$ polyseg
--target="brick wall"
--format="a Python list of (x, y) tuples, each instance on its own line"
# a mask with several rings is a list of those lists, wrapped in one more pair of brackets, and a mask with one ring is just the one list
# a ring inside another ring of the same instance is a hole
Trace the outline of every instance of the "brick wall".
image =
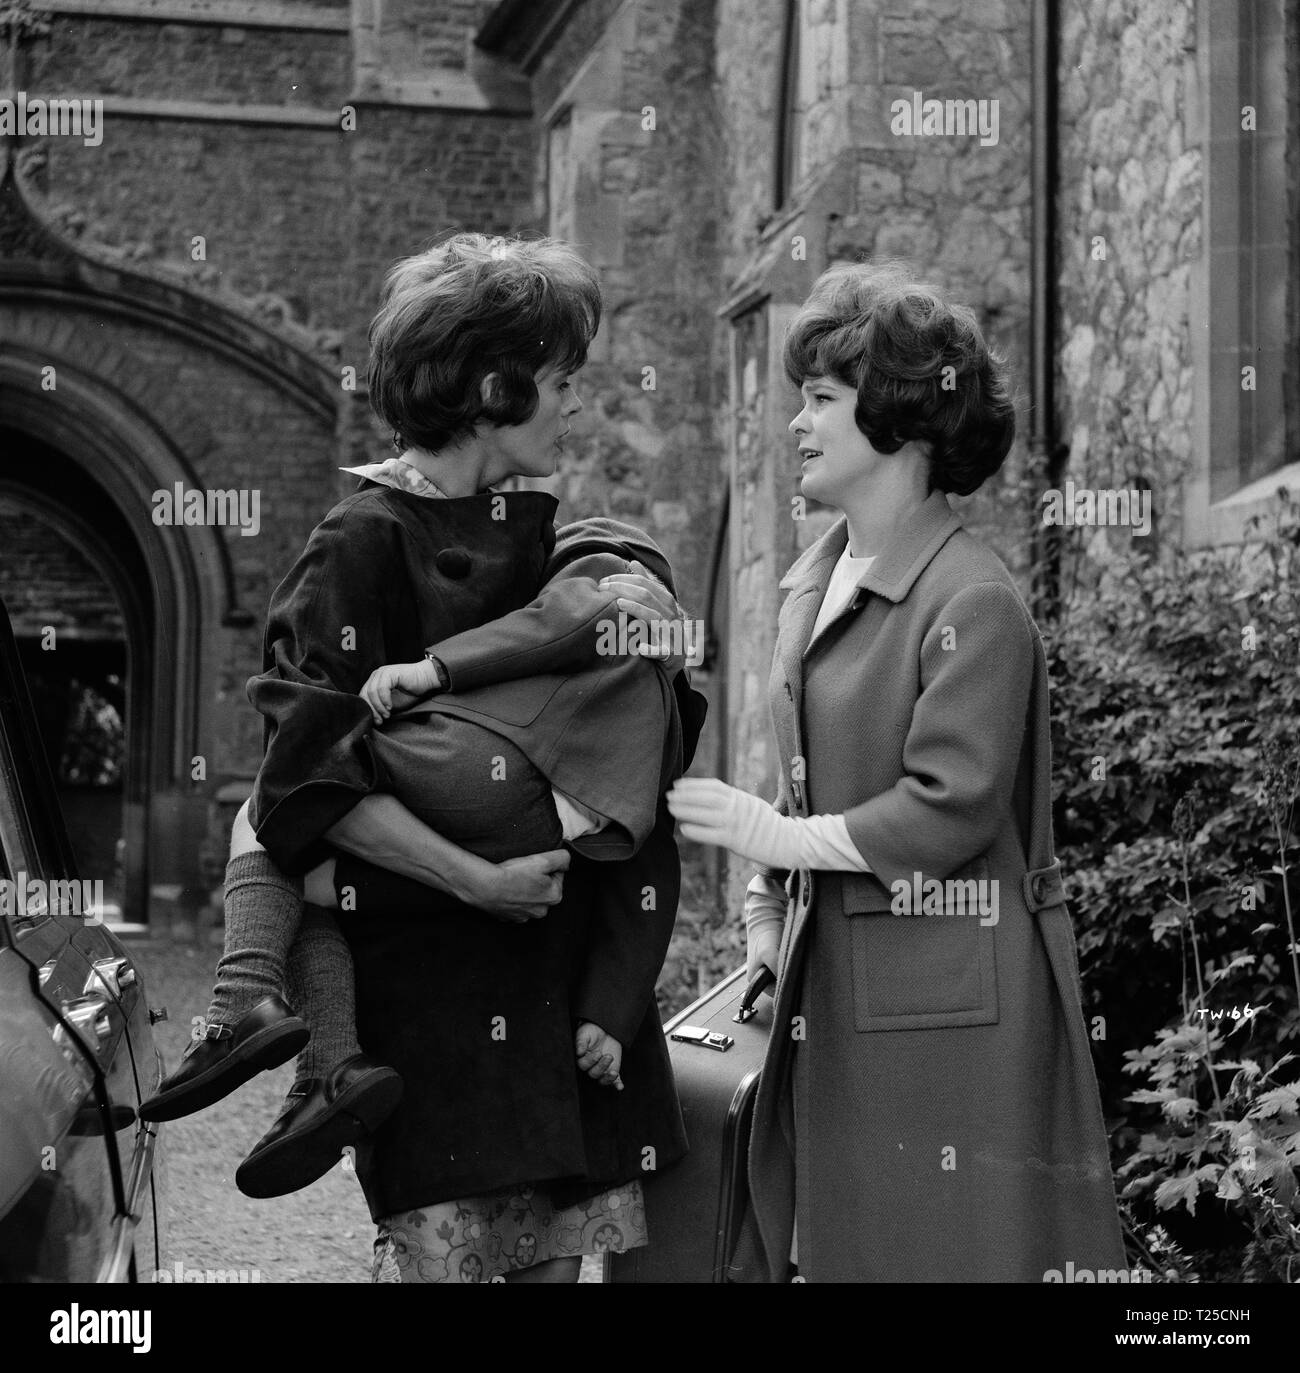
[(74, 16), (52, 16), (49, 35), (31, 48), (26, 83), (29, 94), (103, 95), (196, 101), (238, 101), (249, 104), (286, 105), (331, 105), (337, 102), (349, 78), (350, 51), (347, 34), (169, 23), (145, 23)]
[(123, 634), (122, 617), (112, 590), (71, 540), (28, 511), (0, 497), (0, 546), (4, 551), (0, 566), (0, 593), (16, 637), (39, 637), (47, 626), (53, 626), (58, 634), (90, 638), (118, 638)]

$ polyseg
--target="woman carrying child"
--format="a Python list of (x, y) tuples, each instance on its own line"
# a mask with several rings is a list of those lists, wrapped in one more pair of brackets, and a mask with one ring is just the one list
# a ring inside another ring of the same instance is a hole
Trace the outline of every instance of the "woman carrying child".
[[(227, 892), (227, 941), (206, 1038), (150, 1106), (156, 1119), (197, 1110), (298, 1048), (304, 1026), (278, 996), (285, 970), (275, 951), (292, 944), (288, 981), (312, 1029), (285, 1112), (240, 1168), (241, 1187), (260, 1196), (307, 1184), (351, 1147), (382, 1236), (377, 1271), (411, 1280), (572, 1280), (582, 1251), (645, 1242), (635, 1179), (683, 1151), (680, 1117), (645, 967), (624, 980), (628, 1004), (612, 1006), (629, 919), (639, 919), (663, 949), (675, 912), (680, 869), (665, 806), (633, 860), (596, 865), (559, 847), (566, 833), (553, 799), (542, 794), (504, 844), (472, 854), (430, 829), (381, 786), (370, 708), (359, 692), (377, 667), (417, 660), (441, 641), (521, 609), (538, 591), (555, 541), (553, 496), (490, 490), (510, 475), (549, 476), (578, 403), (571, 383), (599, 322), (599, 292), (590, 268), (563, 246), (460, 236), (393, 269), (371, 333), (371, 403), (397, 434), (403, 456), (364, 470), (368, 484), (328, 515), (273, 599), (267, 633), (267, 671), (249, 689), (267, 721), (267, 750), (248, 814), (257, 845), (237, 829)], [(352, 897), (367, 884), (365, 864), (339, 894), (355, 965), (360, 1041), (353, 1015), (350, 946), (326, 910), (302, 906), (301, 877), (342, 851), (419, 882), (419, 905), (400, 910)], [(446, 1255), (416, 1254), (394, 1234), (399, 1218), (438, 1205), (461, 1227)], [(605, 602), (653, 617), (678, 613), (659, 583), (633, 575), (605, 583)], [(612, 1031), (586, 1011), (603, 995), (600, 1014), (620, 1020), (624, 1092), (613, 1091)], [(673, 683), (690, 754), (699, 712), (681, 674)], [(504, 790), (482, 776), (484, 803), (499, 805)], [(521, 1221), (503, 1238), (502, 1216)]]

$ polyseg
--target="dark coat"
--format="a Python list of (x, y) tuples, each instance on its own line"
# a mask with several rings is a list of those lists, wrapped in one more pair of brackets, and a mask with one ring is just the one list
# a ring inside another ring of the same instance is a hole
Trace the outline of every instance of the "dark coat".
[(606, 861), (630, 856), (644, 842), (654, 825), (658, 799), (684, 769), (681, 712), (685, 711), (697, 736), (703, 720), (705, 702), (682, 675), (672, 681), (656, 662), (635, 656), (601, 653), (606, 627), (618, 623), (617, 596), (597, 588), (600, 578), (629, 571), (633, 557), (671, 586), (671, 571), (659, 547), (637, 528), (603, 518), (573, 522), (560, 531), (542, 591), (530, 606), (506, 618), (463, 633), (431, 649), (451, 690), (435, 695), (406, 713), (411, 725), (403, 729), (400, 717), (374, 741), (377, 755), (395, 777), (408, 776), (419, 749), (419, 720), (432, 713), (480, 724), (512, 742), (553, 785), (608, 821), (601, 831), (572, 841), (576, 852)]
[(265, 638), (263, 673), (249, 682), (249, 698), (265, 719), (265, 752), (252, 795), (251, 819), (259, 840), (286, 873), (305, 872), (333, 853), (321, 836), (375, 786), (376, 769), (371, 746), (372, 718), (358, 692), (375, 667), (419, 659), (429, 644), (522, 607), (535, 595), (556, 539), (553, 521), (558, 502), (547, 493), (521, 492), (437, 500), (370, 483), (329, 511), (272, 597)]
[[(356, 1162), (374, 1218), (438, 1201), (531, 1182), (548, 1182), (560, 1204), (671, 1163), (685, 1151), (685, 1137), (653, 991), (678, 904), (680, 869), (671, 816), (661, 803), (654, 830), (633, 860), (598, 864), (574, 855), (561, 901), (542, 921), (505, 924), (420, 884), (415, 911), (362, 909), (339, 917), (354, 956), (359, 1037), (364, 1050), (401, 1072), (406, 1090), (400, 1106)], [(492, 519), (494, 495), (435, 500), (371, 485), (331, 511), (274, 597), (267, 633), (267, 671), (250, 684), (250, 694), (268, 719), (268, 753), (255, 791), (253, 815), (259, 838), (283, 867), (301, 870), (329, 851), (322, 834), (376, 785), (370, 711), (355, 693), (375, 666), (420, 658), (426, 647), (525, 606), (539, 591), (555, 543), (554, 498), (542, 493), (507, 493), (508, 519)], [(591, 1019), (624, 1042), (623, 1093), (597, 1086), (575, 1068), (573, 1028), (577, 1019)], [(700, 711), (682, 710), (684, 757), (695, 750)], [(626, 922), (631, 917), (650, 931), (629, 961)]]
[[(1051, 837), (1048, 684), (1040, 635), (1001, 561), (966, 533), (942, 494), (936, 492), (890, 540), (849, 605), (809, 647), (814, 619), (847, 534), (843, 519), (797, 561), (787, 576), (771, 685), (772, 711), (782, 770), (782, 799), (790, 814), (840, 813), (873, 873), (798, 873), (782, 943), (773, 1030), (757, 1101), (749, 1165), (753, 1204), (733, 1275), (743, 1280), (782, 1280), (797, 1213), (800, 1275), (818, 1281), (1041, 1281), (1050, 1269), (1122, 1269), (1125, 1265), (1096, 1081), (1081, 1007), (1074, 940)], [(955, 891), (939, 913), (894, 914), (892, 883), (915, 876), (996, 882), (996, 923), (959, 910)]]

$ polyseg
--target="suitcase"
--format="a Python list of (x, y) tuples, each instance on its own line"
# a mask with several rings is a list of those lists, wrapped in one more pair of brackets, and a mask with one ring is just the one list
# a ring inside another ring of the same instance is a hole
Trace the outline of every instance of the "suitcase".
[(772, 998), (758, 995), (775, 980), (766, 968), (747, 987), (742, 967), (666, 1023), (665, 1028), (689, 1145), (688, 1155), (669, 1169), (642, 1179), (650, 1244), (644, 1247), (605, 1256), (604, 1281), (613, 1283), (722, 1282), (747, 1202), (746, 1162), (755, 1098), (773, 1015)]

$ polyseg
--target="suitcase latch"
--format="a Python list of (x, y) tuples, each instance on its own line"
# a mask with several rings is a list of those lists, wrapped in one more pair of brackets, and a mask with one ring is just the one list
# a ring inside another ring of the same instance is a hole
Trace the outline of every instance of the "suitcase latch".
[(683, 1042), (694, 1044), (721, 1052), (725, 1052), (733, 1046), (735, 1041), (731, 1036), (715, 1031), (711, 1031), (703, 1027), (684, 1025), (670, 1032), (670, 1038)]

